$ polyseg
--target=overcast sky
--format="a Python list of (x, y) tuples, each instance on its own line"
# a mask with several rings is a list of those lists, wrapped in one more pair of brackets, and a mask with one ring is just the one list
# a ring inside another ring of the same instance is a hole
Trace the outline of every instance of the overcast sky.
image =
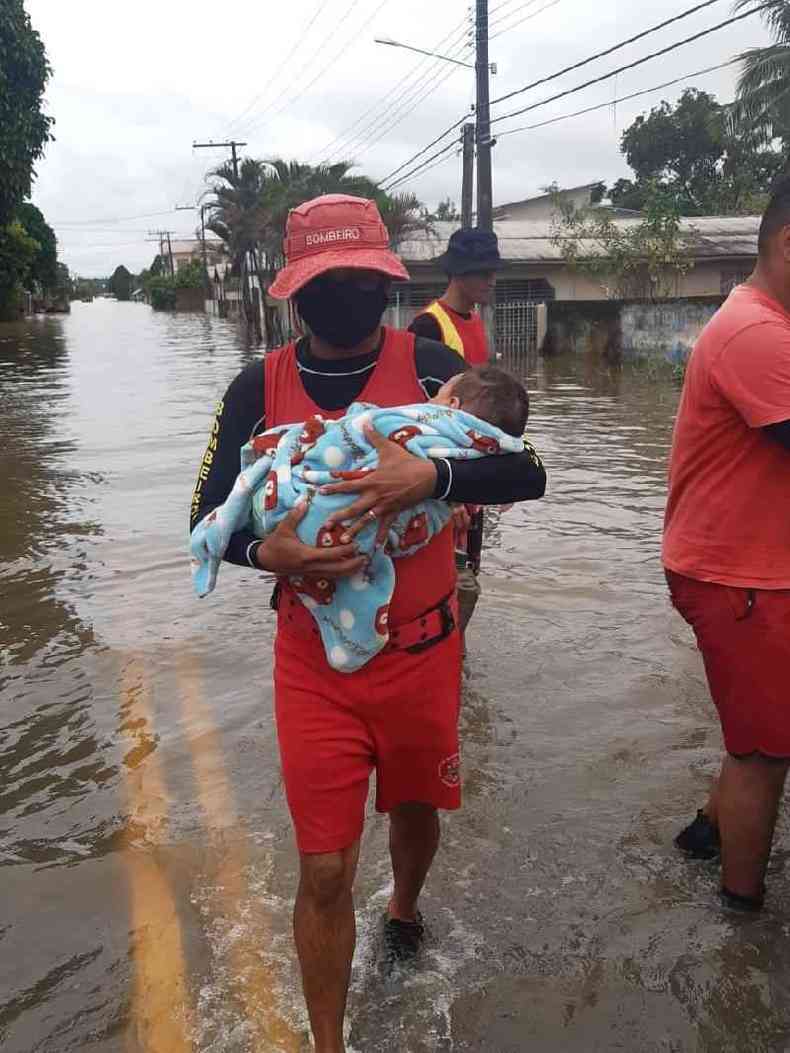
[[(360, 171), (378, 179), (390, 173), (467, 111), (473, 98), (474, 72), (373, 43), (376, 35), (460, 56), (470, 0), (235, 0), (141, 0), (122, 5), (101, 0), (25, 0), (34, 25), (42, 35), (54, 73), (46, 98), (57, 136), (40, 165), (33, 198), (58, 234), (61, 255), (74, 273), (90, 276), (109, 274), (119, 262), (136, 271), (149, 264), (156, 250), (147, 232), (162, 227), (190, 237), (195, 225), (194, 213), (172, 211), (175, 205), (194, 204), (203, 189), (205, 171), (228, 155), (224, 150), (192, 150), (192, 140), (246, 139), (248, 155), (314, 161), (325, 157), (354, 159)], [(491, 87), (493, 99), (583, 58), (693, 6), (693, 0), (609, 0), (491, 0), (491, 58), (499, 66)], [(553, 181), (568, 186), (629, 174), (618, 147), (620, 135), (635, 116), (666, 98), (673, 101), (689, 83), (714, 93), (723, 102), (732, 98), (737, 65), (617, 105), (536, 129), (502, 137), (494, 151), (494, 203), (526, 198)], [(768, 39), (757, 15), (617, 77), (494, 127), (500, 132), (606, 102), (726, 61)], [(525, 106), (641, 57), (730, 17), (730, 0), (719, 0), (706, 9), (583, 69), (492, 108), (494, 116)], [(405, 184), (429, 205), (460, 196), (460, 159), (451, 151), (443, 162)]]

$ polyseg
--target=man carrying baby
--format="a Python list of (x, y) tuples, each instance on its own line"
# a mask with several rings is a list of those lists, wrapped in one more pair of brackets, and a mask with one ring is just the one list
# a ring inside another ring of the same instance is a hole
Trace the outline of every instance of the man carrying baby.
[[(278, 628), (275, 649), (275, 708), (284, 779), (300, 856), (300, 879), (294, 911), (294, 930), (316, 1053), (342, 1053), (344, 1012), (355, 939), (352, 893), (370, 773), (377, 770), (376, 809), (389, 815), (394, 889), (385, 924), (385, 941), (394, 957), (416, 952), (423, 932), (417, 901), (440, 840), (437, 810), (460, 807), (458, 724), (462, 657), (453, 614), (455, 577), (452, 531), (446, 527), (412, 555), (396, 561), (396, 581), (389, 612), (390, 629), (400, 639), (354, 673), (342, 673), (329, 665), (313, 618), (288, 581), (294, 577), (315, 580), (364, 577), (366, 558), (359, 553), (354, 535), (367, 523), (383, 524), (425, 499), (495, 505), (537, 498), (545, 491), (545, 472), (533, 450), (460, 462), (413, 456), (403, 445), (371, 433), (379, 465), (363, 477), (332, 483), (329, 489), (356, 495), (343, 514), (340, 544), (325, 548), (303, 544), (296, 532), (306, 507), (295, 508), (263, 542), (245, 529), (232, 536), (225, 559), (278, 575)], [(292, 301), (307, 335), (246, 368), (231, 384), (219, 409), (193, 500), (192, 527), (226, 499), (238, 474), (240, 446), (272, 427), (320, 416), (336, 420), (355, 400), (385, 407), (421, 402), (464, 368), (463, 362), (445, 346), (381, 326), (391, 279), (409, 278), (401, 262), (388, 249), (388, 236), (373, 201), (333, 194), (301, 205), (289, 217), (284, 248), (287, 262), (269, 293)]]

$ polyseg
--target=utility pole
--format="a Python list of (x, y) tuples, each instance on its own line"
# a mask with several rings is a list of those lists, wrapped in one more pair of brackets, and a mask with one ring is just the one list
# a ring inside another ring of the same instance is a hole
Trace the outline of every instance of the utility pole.
[(237, 148), (247, 146), (247, 142), (232, 140), (231, 141), (221, 142), (207, 141), (209, 142), (193, 142), (193, 149), (206, 148), (227, 148), (231, 149), (232, 157), (232, 162), (236, 181), (238, 181), (239, 174)]
[(201, 254), (205, 289), (207, 294), (210, 290), (210, 280), (208, 272), (207, 253), (205, 229), (205, 209), (212, 207), (205, 203), (199, 206), (176, 206), (175, 211), (193, 211), (198, 210), (200, 214), (201, 230)]
[(462, 129), (463, 160), (462, 175), (461, 208), (461, 227), (468, 228), (472, 226), (473, 202), (474, 164), (474, 150), (475, 126), (471, 123), (466, 123)]
[(477, 224), (480, 229), (489, 231), (493, 230), (493, 203), (492, 180), (490, 114), (488, 38), (489, 34), (488, 11), (488, 0), (476, 0), (476, 128), (477, 150)]
[(171, 241), (170, 236), (176, 232), (164, 230), (148, 231), (149, 237), (153, 237), (158, 239), (159, 247), (159, 255), (163, 260), (165, 256), (164, 245), (166, 240), (168, 248), (168, 255), (169, 269), (172, 277), (174, 277), (174, 266)]

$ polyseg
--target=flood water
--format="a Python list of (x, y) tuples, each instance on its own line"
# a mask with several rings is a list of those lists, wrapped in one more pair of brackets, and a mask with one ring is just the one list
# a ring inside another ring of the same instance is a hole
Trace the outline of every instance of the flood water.
[[(103, 1053), (282, 1053), (309, 1049), (290, 931), (296, 860), (278, 767), (272, 712), (270, 590), (260, 574), (225, 566), (213, 597), (193, 599), (185, 550), (189, 499), (216, 400), (249, 357), (231, 323), (199, 316), (155, 314), (142, 304), (75, 303), (72, 315), (0, 327), (0, 1039), (4, 1053), (94, 1050)], [(482, 600), (470, 631), (471, 666), (463, 708), (465, 808), (444, 822), (444, 842), (423, 902), (431, 936), (415, 969), (385, 980), (376, 968), (376, 932), (389, 890), (385, 822), (371, 814), (363, 844), (357, 900), (359, 935), (349, 1007), (349, 1048), (358, 1053), (516, 1053), (787, 1051), (790, 1047), (788, 828), (781, 828), (771, 868), (769, 909), (759, 919), (731, 919), (716, 905), (717, 869), (679, 860), (670, 841), (700, 803), (719, 756), (720, 738), (690, 634), (666, 601), (658, 557), (666, 455), (678, 392), (669, 380), (579, 357), (524, 363), (534, 402), (530, 431), (550, 473), (547, 499), (490, 516)]]

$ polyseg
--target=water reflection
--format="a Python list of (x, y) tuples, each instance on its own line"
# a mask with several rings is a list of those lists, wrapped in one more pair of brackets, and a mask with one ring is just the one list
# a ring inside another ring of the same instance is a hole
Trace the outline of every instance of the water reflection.
[[(290, 933), (297, 864), (280, 777), (271, 712), (271, 621), (266, 583), (256, 574), (227, 568), (211, 600), (193, 600), (184, 549), (189, 494), (217, 399), (236, 372), (255, 357), (231, 324), (199, 315), (157, 315), (144, 306), (94, 301), (64, 319), (35, 320), (0, 330), (0, 517), (0, 631), (6, 669), (0, 687), (0, 1038), (5, 1053), (87, 1048), (152, 1053), (166, 1024), (169, 1048), (198, 1053), (304, 1049), (305, 1020)], [(684, 865), (671, 850), (672, 835), (701, 795), (721, 747), (690, 635), (667, 603), (658, 560), (666, 454), (678, 392), (669, 379), (597, 359), (530, 359), (515, 363), (534, 393), (529, 431), (550, 472), (546, 501), (486, 513), (483, 599), (470, 629), (471, 670), (464, 689), (465, 809), (447, 819), (442, 850), (424, 901), (431, 937), (419, 967), (386, 983), (376, 968), (381, 917), (389, 895), (386, 823), (371, 814), (364, 840), (357, 901), (360, 941), (350, 999), (351, 1049), (391, 1053), (638, 1050), (642, 1053), (778, 1053), (790, 1045), (785, 861), (790, 846), (784, 821), (773, 859), (771, 913), (747, 928), (722, 917), (715, 904), (716, 870)]]

